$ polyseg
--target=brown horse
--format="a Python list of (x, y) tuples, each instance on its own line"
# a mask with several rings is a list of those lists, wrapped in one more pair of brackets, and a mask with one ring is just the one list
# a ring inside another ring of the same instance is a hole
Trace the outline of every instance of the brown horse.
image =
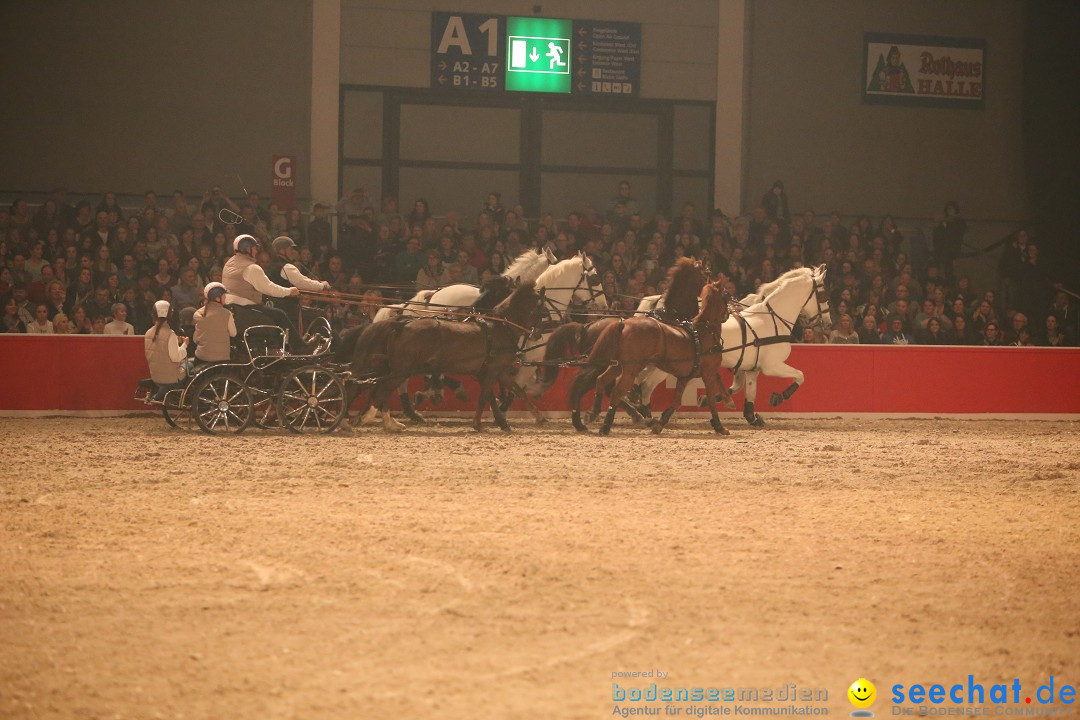
[(499, 427), (505, 431), (511, 430), (502, 411), (494, 400), (493, 385), (498, 382), (508, 385), (514, 381), (510, 372), (516, 363), (519, 341), (539, 320), (543, 294), (535, 291), (533, 282), (529, 282), (518, 288), (486, 316), (473, 321), (451, 321), (434, 318), (421, 318), (406, 322), (393, 320), (375, 323), (365, 329), (356, 343), (352, 363), (353, 374), (357, 377), (374, 375), (378, 378), (372, 397), (372, 408), (383, 412), (384, 427), (389, 431), (401, 431), (405, 426), (393, 419), (386, 408), (391, 391), (403, 380), (415, 375), (427, 375), (445, 372), (475, 376), (481, 386), (473, 426), (478, 431), (484, 430), (481, 422), (485, 406), (490, 405)]
[[(540, 393), (546, 391), (556, 380), (559, 368), (555, 361), (589, 355), (603, 331), (621, 321), (617, 318), (603, 318), (583, 325), (579, 323), (569, 323), (557, 329), (548, 340), (544, 360), (551, 363), (539, 371)], [(692, 320), (699, 312), (699, 296), (708, 279), (705, 268), (696, 260), (684, 257), (668, 270), (668, 290), (664, 297), (664, 306), (657, 314), (661, 320), (675, 323)], [(635, 407), (625, 400), (623, 406), (637, 423), (652, 413), (647, 406)], [(597, 392), (590, 416), (590, 421), (599, 416), (604, 395)]]
[[(594, 372), (582, 371), (575, 380), (570, 391), (570, 408), (576, 408), (590, 381), (595, 377), (595, 389), (598, 394), (614, 380), (616, 385), (611, 394), (611, 404), (599, 433), (607, 435), (610, 431), (617, 407), (625, 398), (639, 372), (650, 364), (677, 377), (677, 386), (671, 403), (659, 420), (651, 423), (653, 432), (660, 434), (677, 408), (687, 383), (699, 375), (705, 384), (712, 425), (717, 433), (728, 434), (718, 416), (715, 400), (720, 384), (718, 372), (722, 361), (722, 342), (719, 336), (721, 326), (728, 316), (728, 297), (720, 281), (705, 286), (701, 293), (701, 309), (691, 323), (691, 330), (666, 324), (652, 317), (637, 317), (611, 325), (602, 332), (588, 360)], [(580, 419), (580, 411), (573, 410), (574, 425), (579, 430), (585, 429)]]

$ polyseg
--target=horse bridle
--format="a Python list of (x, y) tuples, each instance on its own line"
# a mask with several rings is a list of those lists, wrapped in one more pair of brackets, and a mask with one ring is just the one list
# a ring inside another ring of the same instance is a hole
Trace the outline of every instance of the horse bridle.
[(580, 290), (584, 289), (590, 294), (585, 303), (591, 303), (598, 297), (605, 294), (596, 268), (586, 269), (583, 262), (580, 276), (572, 290), (569, 302), (561, 303), (545, 295), (544, 303), (562, 319), (565, 319), (568, 309)]
[[(800, 307), (800, 316), (802, 308), (806, 306), (811, 298), (815, 299), (816, 312), (815, 316), (808, 321), (815, 324), (824, 331), (824, 314), (822, 310), (822, 302), (827, 302), (827, 295), (823, 283), (820, 283), (816, 277), (812, 277), (812, 286), (809, 295)], [(775, 322), (777, 319), (786, 327), (789, 334), (791, 334), (798, 319), (798, 315), (793, 322), (789, 322), (773, 309), (770, 303), (766, 301), (765, 306), (774, 320), (774, 328), (779, 335), (778, 328), (775, 328)]]

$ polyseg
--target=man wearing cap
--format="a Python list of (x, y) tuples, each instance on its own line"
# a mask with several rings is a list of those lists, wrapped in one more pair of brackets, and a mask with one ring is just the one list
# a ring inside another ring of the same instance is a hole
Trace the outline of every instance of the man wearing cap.
[[(329, 282), (310, 279), (300, 268), (296, 256), (295, 243), (292, 238), (286, 235), (282, 235), (273, 240), (272, 247), (274, 258), (271, 263), (267, 275), (271, 282), (286, 288), (297, 288), (302, 291), (327, 291), (331, 288)], [(299, 301), (291, 297), (275, 300), (275, 306), (281, 308), (291, 318), (298, 318), (299, 306)]]
[(178, 338), (168, 324), (170, 304), (167, 300), (160, 300), (154, 303), (155, 324), (144, 334), (144, 350), (153, 382), (158, 386), (156, 397), (161, 399), (168, 390), (178, 387), (185, 373), (182, 364), (187, 358), (187, 348), (188, 340), (184, 337)]
[(223, 298), (228, 297), (226, 288), (222, 283), (212, 282), (204, 287), (205, 304), (194, 313), (195, 332), (193, 337), (196, 344), (195, 357), (202, 362), (224, 362), (231, 359), (230, 339), (238, 334), (233, 314), (223, 306)]
[(241, 324), (245, 327), (262, 322), (277, 325), (289, 331), (289, 342), (293, 353), (303, 352), (303, 345), (292, 319), (282, 310), (262, 305), (264, 295), (279, 298), (299, 296), (299, 289), (295, 287), (283, 287), (271, 281), (256, 260), (259, 250), (258, 242), (249, 234), (240, 234), (234, 240), (234, 255), (225, 263), (222, 273), (222, 283), (226, 290), (223, 302), (234, 310), (238, 308), (245, 312), (254, 312), (263, 316), (258, 321), (248, 322), (242, 317)]

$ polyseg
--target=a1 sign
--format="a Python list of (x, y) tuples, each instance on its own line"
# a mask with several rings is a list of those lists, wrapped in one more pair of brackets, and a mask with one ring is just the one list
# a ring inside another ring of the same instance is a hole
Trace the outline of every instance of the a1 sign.
[(432, 51), (431, 88), (494, 91), (501, 91), (503, 87), (502, 79), (503, 73), (502, 59), (505, 55), (505, 35), (502, 30), (503, 17), (475, 14), (433, 12), (432, 17)]

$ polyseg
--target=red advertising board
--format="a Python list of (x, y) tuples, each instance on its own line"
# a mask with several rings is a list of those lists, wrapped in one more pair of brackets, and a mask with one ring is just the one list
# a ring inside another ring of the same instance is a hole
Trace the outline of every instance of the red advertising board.
[(271, 202), (275, 203), (283, 210), (290, 210), (296, 206), (296, 156), (275, 155), (273, 159), (272, 172), (272, 183)]

